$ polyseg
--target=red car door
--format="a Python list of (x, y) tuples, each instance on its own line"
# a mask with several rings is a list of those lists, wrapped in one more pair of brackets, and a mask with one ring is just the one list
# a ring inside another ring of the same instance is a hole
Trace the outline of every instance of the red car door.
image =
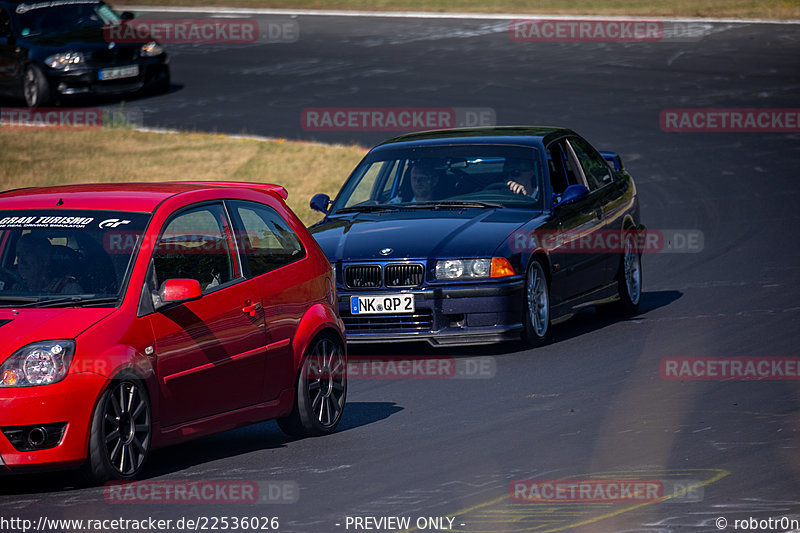
[(149, 317), (155, 339), (159, 382), (162, 394), (162, 427), (234, 410), (261, 402), (266, 364), (265, 318), (260, 296), (254, 283), (244, 278), (225, 209), (221, 204), (208, 204), (179, 212), (166, 223), (152, 258), (148, 284), (159, 287), (168, 279), (197, 279), (204, 292), (200, 299), (180, 304), (160, 307)]
[(243, 251), (245, 272), (252, 280), (263, 300), (266, 320), (266, 334), (269, 347), (264, 386), (264, 396), (266, 400), (274, 399), (294, 381), (292, 342), (301, 317), (312, 301), (319, 297), (320, 289), (314, 285), (308, 272), (298, 264), (306, 255), (302, 242), (279, 213), (266, 204), (244, 201), (230, 201), (228, 205), (238, 231), (240, 247)]

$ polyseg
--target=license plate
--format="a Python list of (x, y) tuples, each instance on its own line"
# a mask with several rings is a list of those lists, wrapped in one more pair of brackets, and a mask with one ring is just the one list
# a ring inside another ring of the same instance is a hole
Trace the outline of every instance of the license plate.
[(384, 314), (413, 313), (415, 310), (414, 294), (386, 294), (388, 295), (370, 296), (351, 296), (351, 313), (355, 315), (374, 314)]
[(139, 75), (139, 65), (133, 65), (131, 66), (107, 68), (99, 71), (99, 79), (105, 81), (124, 78), (135, 77)]

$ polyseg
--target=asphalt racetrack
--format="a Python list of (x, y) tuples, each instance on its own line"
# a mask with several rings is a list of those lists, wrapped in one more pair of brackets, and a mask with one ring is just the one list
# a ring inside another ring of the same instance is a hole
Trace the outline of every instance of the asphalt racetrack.
[[(383, 354), (430, 357), (458, 368), (426, 379), (351, 379), (344, 419), (333, 436), (293, 441), (270, 422), (153, 452), (143, 478), (154, 487), (196, 482), (241, 481), (258, 483), (267, 501), (241, 505), (228, 493), (202, 503), (165, 503), (150, 492), (127, 501), (107, 487), (76, 488), (69, 473), (0, 478), (0, 517), (27, 519), (172, 519), (168, 531), (202, 530), (177, 520), (206, 518), (206, 530), (222, 517), (277, 517), (280, 532), (394, 531), (537, 532), (566, 530), (588, 532), (736, 531), (773, 518), (774, 531), (791, 531), (800, 519), (800, 381), (787, 378), (792, 366), (771, 363), (769, 379), (670, 378), (663, 365), (678, 358), (798, 358), (800, 341), (800, 245), (800, 131), (796, 118), (800, 100), (800, 24), (697, 22), (691, 33), (642, 42), (525, 42), (511, 38), (509, 20), (263, 15), (227, 15), (255, 19), (265, 34), (254, 43), (169, 44), (174, 85), (168, 94), (130, 101), (146, 126), (370, 145), (401, 132), (360, 125), (323, 129), (308, 116), (321, 110), (450, 110), (463, 123), (559, 125), (575, 129), (599, 148), (617, 151), (636, 180), (645, 224), (652, 229), (691, 232), (702, 240), (672, 243), (672, 253), (645, 253), (641, 313), (626, 320), (592, 308), (556, 328), (553, 344), (530, 352), (511, 345), (441, 350), (412, 345), (361, 347), (350, 351), (354, 358)], [(532, 490), (604, 479), (606, 494), (636, 480), (659, 488), (658, 498), (553, 497), (542, 501), (525, 500)], [(684, 108), (768, 111), (771, 119), (750, 124), (750, 131), (723, 131), (719, 117), (692, 124), (667, 112)], [(209, 14), (147, 12), (140, 18), (210, 18)], [(668, 131), (699, 126), (711, 131)], [(74, 527), (48, 527), (44, 531), (79, 530)], [(3, 531), (23, 531), (7, 523)]]

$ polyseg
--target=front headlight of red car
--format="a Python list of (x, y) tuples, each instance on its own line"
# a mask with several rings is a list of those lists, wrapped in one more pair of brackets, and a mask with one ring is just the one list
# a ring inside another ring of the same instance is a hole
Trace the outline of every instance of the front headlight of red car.
[(0, 366), (0, 387), (19, 387), (45, 385), (57, 382), (63, 379), (66, 375), (75, 352), (75, 342), (71, 340), (54, 340), (34, 343), (28, 345), (18, 350)]

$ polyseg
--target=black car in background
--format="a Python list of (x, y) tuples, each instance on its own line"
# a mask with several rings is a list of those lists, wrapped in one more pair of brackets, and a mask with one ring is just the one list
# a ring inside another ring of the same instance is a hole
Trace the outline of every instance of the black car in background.
[(38, 107), (61, 101), (66, 97), (81, 95), (120, 95), (145, 91), (160, 92), (169, 89), (170, 75), (167, 55), (157, 41), (146, 39), (135, 42), (114, 42), (108, 29), (133, 19), (133, 14), (128, 12), (118, 14), (106, 3), (95, 0), (56, 0), (39, 2), (0, 1), (0, 93), (15, 98), (22, 98), (28, 107)]
[(546, 127), (501, 127), (423, 132), (396, 137), (373, 148), (351, 174), (333, 201), (321, 193), (311, 199), (311, 207), (326, 214), (324, 219), (309, 229), (335, 268), (340, 311), (349, 343), (424, 340), (435, 346), (491, 343), (521, 337), (533, 346), (547, 342), (552, 325), (587, 306), (609, 302), (625, 313), (636, 313), (641, 293), (641, 238), (644, 234), (635, 185), (616, 152), (599, 152), (577, 133), (567, 129)]

